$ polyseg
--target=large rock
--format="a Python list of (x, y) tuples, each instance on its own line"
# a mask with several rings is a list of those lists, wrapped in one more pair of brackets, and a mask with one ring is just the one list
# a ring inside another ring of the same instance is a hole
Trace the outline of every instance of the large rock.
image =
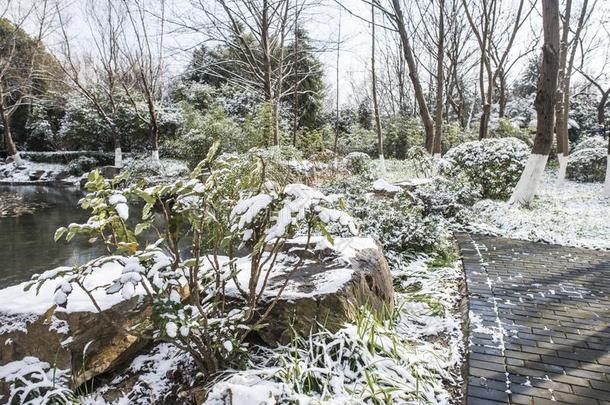
[(119, 167), (113, 166), (104, 166), (100, 168), (99, 169), (100, 173), (104, 178), (108, 179), (112, 179), (117, 176), (118, 176), (121, 170)]
[[(98, 312), (82, 293), (73, 292), (74, 297), (66, 309), (56, 310), (52, 300), (54, 285), (44, 286), (38, 296), (31, 290), (23, 292), (23, 285), (11, 287), (0, 291), (0, 366), (31, 356), (51, 364), (55, 364), (59, 369), (72, 370), (72, 387), (76, 388), (97, 375), (110, 371), (131, 358), (148, 343), (148, 339), (125, 333), (130, 328), (150, 318), (151, 308), (147, 301), (140, 295), (128, 300), (122, 300), (118, 297), (105, 295), (102, 291), (95, 291), (102, 312)], [(7, 386), (0, 383), (0, 396), (7, 393)]]
[[(332, 331), (336, 331), (349, 321), (353, 321), (359, 308), (365, 305), (382, 317), (391, 312), (394, 306), (394, 292), (391, 273), (380, 246), (370, 238), (337, 238), (332, 246), (324, 239), (318, 238), (313, 241), (315, 248), (313, 255), (310, 251), (304, 251), (304, 239), (297, 239), (287, 242), (285, 248), (286, 254), (280, 255), (277, 266), (278, 270), (272, 272), (264, 298), (265, 302), (259, 312), (264, 312), (274, 300), (289, 273), (290, 280), (265, 322), (265, 326), (258, 332), (261, 339), (269, 345), (284, 344), (291, 342), (294, 332), (302, 336), (307, 336), (311, 331), (315, 331), (319, 324)], [(302, 265), (293, 272), (294, 264), (304, 258)]]
[(42, 177), (46, 172), (45, 170), (37, 170), (33, 171), (30, 171), (29, 175), (29, 179), (33, 181), (37, 181), (41, 179)]

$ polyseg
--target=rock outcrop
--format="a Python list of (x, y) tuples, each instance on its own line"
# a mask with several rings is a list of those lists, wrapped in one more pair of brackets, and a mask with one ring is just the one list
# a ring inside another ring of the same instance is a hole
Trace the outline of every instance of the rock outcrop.
[[(285, 344), (290, 342), (295, 332), (299, 335), (306, 336), (321, 325), (332, 331), (337, 330), (347, 322), (353, 321), (359, 308), (364, 305), (381, 316), (390, 313), (394, 306), (394, 292), (391, 273), (381, 247), (370, 238), (337, 238), (332, 246), (325, 239), (319, 238), (313, 242), (315, 246), (314, 254), (304, 250), (304, 240), (289, 241), (285, 247), (286, 254), (278, 259), (278, 271), (272, 273), (265, 297), (265, 302), (259, 312), (263, 313), (273, 302), (277, 296), (277, 292), (285, 282), (287, 272), (291, 274), (288, 284), (264, 322), (265, 326), (258, 331), (260, 338), (268, 345)], [(293, 273), (295, 257), (306, 259)]]

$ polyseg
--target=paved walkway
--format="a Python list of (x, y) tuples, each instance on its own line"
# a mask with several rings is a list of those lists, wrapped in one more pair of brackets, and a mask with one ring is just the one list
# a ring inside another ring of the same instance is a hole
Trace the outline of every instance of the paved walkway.
[(484, 236), (459, 234), (457, 238), (463, 258), (469, 297), (469, 352), (468, 405), (505, 403), (535, 405), (550, 404), (610, 404), (610, 253)]

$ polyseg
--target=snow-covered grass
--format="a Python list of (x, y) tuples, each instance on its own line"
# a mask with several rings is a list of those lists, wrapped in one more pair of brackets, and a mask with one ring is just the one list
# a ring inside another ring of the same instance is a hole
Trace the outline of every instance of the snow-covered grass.
[(569, 181), (559, 182), (553, 172), (547, 172), (540, 185), (538, 194), (529, 206), (512, 206), (502, 201), (483, 200), (474, 205), (473, 221), (467, 228), (474, 232), (494, 234), (517, 239), (522, 239), (598, 249), (610, 249), (610, 198), (602, 196), (603, 185), (599, 183), (581, 183)]
[(432, 267), (433, 259), (425, 255), (416, 256), (398, 255), (391, 258), (391, 268), (395, 279), (397, 306), (390, 320), (382, 321), (362, 308), (354, 323), (347, 324), (337, 332), (323, 330), (308, 337), (295, 339), (292, 344), (273, 349), (261, 348), (252, 356), (247, 370), (234, 372), (215, 385), (206, 403), (210, 405), (224, 404), (223, 399), (230, 395), (234, 405), (258, 403), (262, 400), (296, 402), (307, 404), (319, 403), (342, 404), (368, 403), (373, 404), (418, 403), (450, 404), (459, 400), (462, 378), (460, 372), (464, 350), (460, 316), (458, 310), (461, 270), (456, 262), (451, 266)]
[[(382, 176), (387, 182), (392, 183), (400, 182), (414, 178), (422, 177), (422, 173), (418, 170), (418, 166), (412, 160), (404, 159), (406, 160), (398, 159), (385, 159), (386, 173)], [(378, 176), (382, 174), (379, 173), (380, 162), (378, 158), (372, 161)]]

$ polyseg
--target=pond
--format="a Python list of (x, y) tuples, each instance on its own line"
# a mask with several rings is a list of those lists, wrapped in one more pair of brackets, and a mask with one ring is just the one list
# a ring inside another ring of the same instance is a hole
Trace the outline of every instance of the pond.
[(75, 222), (84, 222), (88, 213), (78, 207), (77, 202), (82, 196), (82, 192), (74, 188), (61, 188), (45, 186), (27, 185), (16, 186), (0, 185), (0, 289), (28, 280), (34, 274), (65, 265), (71, 265), (84, 262), (102, 254), (104, 248), (99, 244), (92, 245), (83, 237), (77, 237), (70, 243), (61, 242), (55, 243), (53, 239), (56, 228)]

